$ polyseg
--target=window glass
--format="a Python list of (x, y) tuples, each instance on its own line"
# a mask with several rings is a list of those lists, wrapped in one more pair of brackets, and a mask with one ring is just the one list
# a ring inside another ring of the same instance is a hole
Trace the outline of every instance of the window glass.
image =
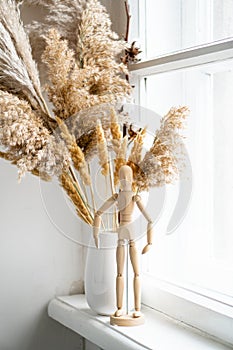
[(232, 219), (233, 207), (233, 159), (232, 155), (233, 145), (232, 131), (233, 127), (233, 120), (232, 116), (233, 104), (231, 96), (233, 81), (233, 59), (223, 62), (200, 66), (195, 68), (158, 74), (142, 78), (142, 100), (145, 107), (163, 115), (174, 105), (178, 106), (184, 104), (189, 106), (191, 113), (187, 123), (186, 136), (185, 142), (192, 165), (193, 178), (192, 185), (192, 196), (188, 210), (182, 222), (172, 235), (166, 235), (166, 229), (177, 200), (179, 188), (173, 185), (167, 186), (167, 192), (166, 201), (163, 212), (155, 228), (156, 233), (159, 237), (153, 250), (153, 254), (149, 254), (144, 268), (146, 272), (155, 276), (175, 283), (208, 289), (219, 293), (219, 300), (222, 295), (233, 296), (233, 256), (232, 252), (233, 242), (233, 223)]
[(150, 58), (195, 46), (204, 44), (219, 40), (225, 39), (233, 36), (233, 0), (145, 0), (139, 1), (140, 11), (140, 37), (144, 45), (143, 49), (145, 58)]

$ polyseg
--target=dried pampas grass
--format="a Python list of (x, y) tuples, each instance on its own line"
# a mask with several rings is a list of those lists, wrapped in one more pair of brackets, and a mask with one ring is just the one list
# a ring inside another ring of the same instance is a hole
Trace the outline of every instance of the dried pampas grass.
[(61, 131), (61, 135), (67, 146), (70, 152), (71, 156), (75, 169), (79, 171), (82, 180), (85, 185), (90, 185), (91, 181), (88, 171), (88, 167), (83, 153), (81, 149), (76, 143), (74, 136), (70, 134), (70, 133), (66, 125), (63, 121), (58, 118), (57, 119), (57, 120), (59, 127)]
[(0, 2), (0, 86), (8, 91), (19, 95), (29, 101), (32, 106), (37, 109), (41, 109), (49, 120), (50, 116), (46, 104), (42, 96), (38, 71), (35, 62), (32, 57), (31, 48), (28, 37), (24, 29), (20, 16), (19, 10), (14, 0), (6, 0)]
[(88, 0), (87, 5), (82, 17), (79, 30), (79, 38), (77, 48), (79, 63), (81, 68), (98, 69), (95, 75), (91, 76), (89, 84), (90, 88), (89, 87), (90, 94), (94, 96), (98, 95), (101, 98), (100, 103), (112, 102), (131, 93), (131, 88), (127, 81), (121, 76), (128, 73), (126, 66), (121, 63), (117, 63), (118, 60), (117, 55), (124, 50), (124, 42), (118, 39), (118, 36), (111, 29), (111, 22), (108, 15), (103, 7), (98, 0)]
[(48, 93), (49, 100), (53, 103), (55, 115), (62, 119), (65, 119), (71, 116), (76, 111), (70, 97), (72, 91), (75, 93), (76, 86), (74, 85), (77, 83), (72, 81), (71, 74), (75, 64), (74, 57), (74, 52), (68, 48), (68, 44), (66, 40), (62, 40), (60, 35), (58, 31), (54, 29), (50, 29), (46, 37), (46, 47), (44, 51), (42, 56), (42, 60), (46, 65), (48, 72), (49, 84), (46, 85), (46, 89)]
[(143, 143), (146, 133), (146, 128), (145, 128), (140, 131), (139, 131), (134, 139), (133, 146), (131, 150), (131, 152), (129, 156), (128, 161), (132, 163), (133, 164), (138, 165), (141, 160), (142, 155)]
[(110, 113), (111, 120), (110, 127), (112, 138), (111, 143), (112, 141), (113, 150), (115, 153), (116, 154), (118, 153), (121, 142), (122, 137), (122, 133), (120, 129), (120, 125), (119, 124), (117, 115), (115, 110), (112, 106)]
[[(119, 55), (125, 48), (125, 44), (111, 29), (111, 20), (99, 0), (24, 0), (24, 5), (39, 6), (45, 14), (45, 23), (33, 22), (28, 27), (34, 53), (39, 54), (47, 71), (47, 89), (49, 100), (53, 103), (55, 118), (51, 117), (41, 92), (40, 80), (36, 64), (33, 59), (28, 37), (21, 22), (19, 10), (15, 0), (5, 0), (0, 2), (0, 140), (1, 148), (0, 157), (18, 166), (20, 179), (27, 171), (47, 181), (54, 176), (58, 177), (61, 185), (73, 203), (79, 217), (89, 225), (93, 225), (93, 219), (88, 200), (91, 194), (94, 209), (95, 208), (94, 193), (91, 181), (89, 163), (94, 156), (98, 155), (101, 172), (106, 178), (106, 184), (111, 186), (112, 193), (115, 193), (115, 187), (119, 182), (119, 171), (122, 165), (128, 164), (132, 167), (134, 176), (133, 189), (140, 191), (170, 183), (179, 175), (182, 159), (182, 141), (178, 132), (183, 128), (188, 111), (186, 107), (172, 108), (162, 120), (150, 150), (143, 156), (143, 145), (146, 129), (134, 131), (130, 124), (129, 135), (123, 138), (120, 125), (126, 122), (127, 116), (117, 112), (115, 107), (123, 98), (127, 100), (131, 93), (131, 88), (125, 77), (128, 73), (126, 65), (119, 63)], [(109, 161), (108, 150), (115, 152), (114, 170)], [(72, 166), (79, 172), (83, 186), (81, 187)], [(127, 160), (127, 147), (132, 147)], [(86, 189), (86, 185), (90, 185), (90, 193)], [(53, 134), (55, 126), (59, 128)]]
[(60, 119), (65, 119), (72, 115), (76, 114), (82, 110), (105, 103), (112, 103), (123, 97), (129, 96), (131, 92), (130, 84), (122, 77), (127, 73), (127, 69), (124, 64), (116, 62), (120, 59), (116, 56), (124, 49), (124, 44), (111, 29), (111, 22), (108, 15), (103, 7), (98, 0), (87, 0), (85, 9), (82, 13), (80, 20), (79, 30), (76, 31), (77, 37), (77, 44), (75, 48), (70, 49), (68, 40), (64, 39), (59, 32), (59, 29), (52, 29), (46, 35), (46, 47), (41, 59), (47, 65), (50, 84), (48, 90), (50, 99), (53, 103), (55, 107), (55, 113)]
[[(117, 34), (111, 30), (111, 21), (107, 12), (103, 5), (97, 0), (86, 0), (86, 9), (83, 11), (79, 28), (79, 33), (77, 47), (77, 51), (80, 58), (80, 62), (84, 65), (82, 66), (88, 65), (92, 66), (96, 65), (100, 67), (105, 68), (108, 61), (112, 66), (112, 62), (116, 56), (124, 50), (125, 44), (123, 41), (119, 39)], [(117, 67), (115, 64), (115, 68)]]
[(93, 226), (93, 219), (86, 203), (83, 199), (76, 186), (74, 181), (73, 180), (67, 172), (63, 172), (59, 177), (60, 183), (63, 188), (64, 189), (74, 205), (76, 209), (78, 216), (88, 224)]
[(101, 167), (101, 173), (105, 176), (107, 176), (109, 173), (109, 163), (108, 152), (107, 143), (102, 126), (100, 120), (96, 128), (97, 144), (98, 155), (99, 159), (99, 163)]
[[(25, 3), (38, 4), (49, 14), (45, 16), (45, 24), (35, 22), (28, 26), (30, 37), (34, 50), (39, 49), (43, 58), (43, 62), (47, 63), (42, 54), (48, 46), (48, 40), (44, 41), (48, 36), (49, 29), (54, 28), (62, 39), (59, 45), (58, 42), (54, 42), (54, 47), (62, 46), (62, 40), (66, 42), (67, 48), (73, 52), (77, 67), (74, 67), (70, 75), (71, 82), (67, 96), (70, 96), (70, 102), (66, 98), (67, 105), (74, 106), (74, 110), (68, 114), (71, 115), (83, 109), (103, 103), (113, 102), (123, 97), (128, 96), (131, 92), (131, 88), (129, 84), (123, 76), (128, 73), (125, 65), (121, 63), (117, 63), (118, 59), (118, 54), (124, 50), (125, 44), (111, 29), (111, 21), (105, 9), (98, 0), (77, 1), (69, 0), (65, 3), (59, 0), (52, 0), (48, 2), (42, 1), (31, 1), (29, 0)], [(43, 38), (43, 43), (38, 42), (38, 38)], [(56, 115), (62, 118), (61, 113), (55, 112)]]
[(59, 175), (64, 169), (68, 168), (70, 161), (70, 157), (67, 149), (64, 143), (58, 140), (44, 127), (43, 120), (33, 111), (28, 103), (9, 93), (0, 90), (0, 106), (1, 110), (0, 127), (0, 142), (5, 148), (5, 152), (9, 158), (9, 160), (13, 160), (19, 169), (19, 180), (28, 171), (40, 174), (45, 177), (50, 176)]
[(33, 85), (28, 75), (28, 73), (24, 63), (18, 55), (15, 47), (10, 35), (3, 25), (4, 24), (0, 23), (0, 85), (1, 89), (8, 90), (6, 91), (11, 92), (28, 101), (34, 108), (38, 108), (36, 93), (34, 89)]
[(114, 185), (116, 186), (119, 182), (119, 171), (121, 167), (122, 166), (126, 164), (126, 158), (128, 141), (128, 137), (126, 136), (121, 140), (121, 144), (117, 154), (116, 160), (115, 158), (114, 162), (115, 166), (114, 177)]
[[(134, 179), (139, 169), (139, 164), (141, 160), (142, 156), (143, 144), (146, 133), (146, 128), (143, 129), (139, 131), (138, 131), (136, 136), (134, 139), (133, 146), (131, 150), (131, 152), (128, 159), (127, 164), (132, 168), (133, 172)], [(134, 180), (132, 186), (134, 192), (136, 192), (137, 188), (137, 184)]]
[[(113, 71), (112, 66), (116, 64), (113, 58), (110, 64), (106, 65), (105, 69), (100, 70), (97, 60), (93, 57), (93, 64), (82, 64), (74, 59), (74, 52), (68, 48), (68, 44), (66, 40), (62, 39), (57, 30), (51, 29), (46, 38), (46, 47), (42, 57), (43, 62), (47, 65), (49, 82), (47, 89), (50, 101), (54, 104), (54, 112), (60, 119), (65, 119), (91, 107), (100, 105), (104, 103), (111, 103), (115, 101), (119, 98), (126, 95), (130, 90), (129, 84), (122, 79), (122, 84), (119, 80), (118, 73)], [(98, 41), (93, 41), (92, 45), (98, 46)], [(90, 50), (90, 44), (86, 43)]]
[(182, 164), (183, 156), (183, 145), (182, 138), (178, 131), (184, 128), (184, 123), (189, 112), (188, 108), (185, 105), (184, 107), (174, 108), (176, 107), (171, 108), (165, 117), (162, 117), (160, 129), (157, 130), (153, 145), (139, 164), (135, 178), (135, 182), (140, 191), (149, 189), (149, 187), (160, 186), (171, 183), (178, 178), (180, 168), (184, 165)]
[(77, 37), (76, 33), (78, 30), (80, 23), (82, 14), (86, 6), (86, 0), (65, 0), (67, 1), (59, 0), (24, 0), (22, 6), (25, 7), (26, 6), (35, 7), (40, 10), (40, 12), (44, 14), (43, 22), (34, 21), (26, 26), (29, 35), (34, 57), (35, 57), (39, 63), (41, 56), (45, 48), (46, 44), (44, 39), (48, 32), (50, 28), (55, 28), (68, 43), (69, 48), (75, 51), (77, 46)]

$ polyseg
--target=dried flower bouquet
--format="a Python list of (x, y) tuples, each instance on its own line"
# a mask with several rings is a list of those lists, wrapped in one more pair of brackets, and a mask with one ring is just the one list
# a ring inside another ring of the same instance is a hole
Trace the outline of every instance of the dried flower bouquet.
[[(122, 165), (127, 164), (132, 167), (134, 175), (134, 190), (138, 192), (169, 183), (177, 178), (182, 158), (180, 130), (182, 130), (188, 111), (187, 107), (172, 108), (161, 121), (160, 129), (156, 131), (155, 137), (149, 150), (143, 151), (144, 139), (147, 133), (146, 128), (138, 130), (123, 136), (123, 123), (127, 123), (127, 117), (117, 111), (116, 102), (130, 97), (132, 88), (124, 76), (128, 74), (126, 65), (120, 62), (118, 56), (125, 48), (125, 44), (111, 29), (111, 21), (103, 6), (96, 0), (74, 0), (60, 1), (28, 0), (23, 3), (38, 4), (46, 9), (47, 13), (44, 24), (35, 22), (28, 26), (30, 41), (21, 20), (19, 7), (14, 0), (5, 0), (0, 3), (0, 141), (1, 148), (0, 156), (16, 165), (19, 170), (19, 180), (27, 171), (47, 181), (56, 176), (72, 202), (79, 217), (88, 224), (92, 225), (95, 212), (95, 198), (93, 178), (91, 171), (92, 161), (98, 157), (102, 175), (113, 193), (118, 190), (118, 171)], [(52, 114), (43, 96), (37, 67), (31, 52), (42, 59), (37, 61), (46, 68), (46, 81), (45, 88), (50, 102), (53, 106)]]

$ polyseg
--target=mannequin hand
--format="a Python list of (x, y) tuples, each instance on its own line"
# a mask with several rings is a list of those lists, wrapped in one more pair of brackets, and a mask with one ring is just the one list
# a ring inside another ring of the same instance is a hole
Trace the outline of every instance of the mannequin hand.
[(93, 236), (96, 248), (99, 248), (99, 232), (98, 228), (94, 227), (93, 232)]
[(148, 243), (144, 248), (143, 247), (142, 254), (144, 254), (148, 252), (152, 244)]
[(98, 235), (94, 235), (94, 239), (96, 248), (99, 248), (99, 240)]

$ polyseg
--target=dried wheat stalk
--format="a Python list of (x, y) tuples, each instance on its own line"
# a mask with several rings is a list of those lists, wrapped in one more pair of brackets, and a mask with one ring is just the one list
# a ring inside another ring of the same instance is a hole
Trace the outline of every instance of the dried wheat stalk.
[(105, 176), (107, 176), (109, 173), (109, 163), (108, 154), (107, 143), (102, 126), (100, 120), (96, 128), (97, 144), (98, 155), (99, 159), (99, 163), (101, 166), (101, 173)]
[(66, 125), (61, 119), (57, 118), (56, 119), (58, 123), (58, 124), (61, 131), (61, 135), (67, 146), (70, 152), (70, 153), (75, 169), (79, 171), (82, 180), (85, 185), (90, 185), (91, 181), (88, 170), (87, 164), (83, 153), (81, 149), (76, 143), (75, 136), (71, 135)]
[(113, 149), (116, 155), (118, 153), (121, 142), (122, 137), (122, 133), (120, 129), (120, 127), (115, 109), (112, 106), (110, 113), (111, 120), (110, 127), (112, 137), (111, 141), (113, 146)]
[(75, 185), (75, 183), (67, 172), (63, 172), (59, 177), (60, 183), (63, 188), (64, 189), (74, 205), (76, 209), (76, 211), (80, 218), (90, 225), (93, 225), (93, 219), (87, 205), (80, 194)]
[(114, 178), (114, 185), (116, 186), (119, 182), (119, 171), (121, 167), (122, 166), (126, 164), (126, 157), (128, 141), (128, 137), (126, 136), (121, 140), (121, 144), (119, 150), (117, 154), (117, 156), (114, 162), (115, 163)]

